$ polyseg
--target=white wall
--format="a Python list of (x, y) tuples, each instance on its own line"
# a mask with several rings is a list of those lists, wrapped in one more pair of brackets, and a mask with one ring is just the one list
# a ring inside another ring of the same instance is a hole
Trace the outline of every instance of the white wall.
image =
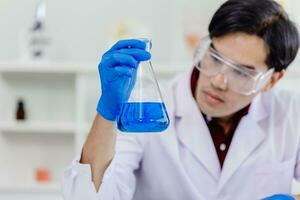
[[(134, 18), (146, 25), (150, 28), (153, 34), (153, 59), (163, 62), (182, 62), (187, 60), (187, 55), (182, 34), (183, 28), (183, 19), (182, 17), (184, 8), (194, 8), (192, 12), (195, 12), (197, 16), (201, 15), (201, 21), (203, 22), (202, 29), (206, 29), (207, 24), (213, 12), (221, 1), (215, 0), (205, 1), (161, 0), (154, 0), (150, 1), (142, 0), (92, 0), (88, 1), (72, 0), (46, 0), (48, 8), (47, 25), (48, 30), (53, 40), (52, 49), (50, 56), (53, 60), (60, 61), (93, 61), (98, 60), (103, 51), (108, 48), (109, 36), (112, 25), (121, 20)], [(15, 60), (18, 56), (19, 52), (18, 45), (19, 34), (31, 25), (37, 0), (28, 0), (24, 1), (16, 0), (0, 0), (0, 60)], [(187, 6), (195, 4), (197, 6)]]
[[(127, 19), (136, 19), (141, 23), (146, 25), (152, 30), (153, 44), (153, 60), (166, 63), (183, 63), (190, 60), (190, 54), (188, 54), (184, 41), (183, 33), (186, 25), (184, 25), (186, 19), (190, 16), (198, 18), (194, 21), (199, 24), (199, 29), (204, 35), (212, 15), (218, 7), (225, 0), (154, 0), (150, 1), (144, 0), (91, 0), (87, 1), (77, 0), (45, 0), (48, 8), (47, 21), (47, 28), (52, 40), (52, 49), (49, 56), (53, 61), (80, 61), (97, 62), (102, 54), (110, 44), (110, 36), (112, 27), (120, 21)], [(7, 60), (16, 60), (19, 55), (19, 40), (21, 33), (28, 29), (31, 25), (37, 0), (28, 0), (24, 1), (16, 0), (0, 0), (0, 61)], [(285, 7), (293, 19), (300, 23), (300, 16), (298, 12), (300, 8), (300, 1), (294, 0), (285, 0)], [(296, 63), (300, 63), (298, 57)]]

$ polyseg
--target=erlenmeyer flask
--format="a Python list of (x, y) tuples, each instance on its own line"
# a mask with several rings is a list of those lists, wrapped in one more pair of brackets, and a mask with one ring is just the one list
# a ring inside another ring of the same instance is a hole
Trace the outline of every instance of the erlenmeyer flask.
[[(135, 85), (132, 91), (128, 102), (124, 102), (121, 107), (121, 112), (117, 119), (117, 127), (120, 131), (127, 132), (160, 132), (164, 130), (168, 127), (169, 123), (169, 119), (164, 102), (163, 101), (157, 80), (156, 80), (150, 59), (149, 61), (141, 62), (138, 67), (136, 80)], [(146, 39), (140, 39), (146, 42), (146, 50), (150, 51), (152, 45), (150, 40)]]

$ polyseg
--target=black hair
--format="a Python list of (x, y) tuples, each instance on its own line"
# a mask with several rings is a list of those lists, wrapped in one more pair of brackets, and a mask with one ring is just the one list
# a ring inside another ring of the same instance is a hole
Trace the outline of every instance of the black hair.
[(281, 6), (276, 2), (272, 0), (228, 0), (217, 10), (212, 19), (209, 26), (209, 32), (210, 38), (219, 37), (223, 36), (229, 33), (238, 32), (242, 32), (256, 35), (264, 40), (265, 43), (268, 48), (268, 54), (265, 62), (269, 68), (275, 68), (276, 73), (285, 69), (286, 69), (295, 58), (297, 54), (299, 46), (299, 34), (295, 23), (290, 20), (287, 14)]

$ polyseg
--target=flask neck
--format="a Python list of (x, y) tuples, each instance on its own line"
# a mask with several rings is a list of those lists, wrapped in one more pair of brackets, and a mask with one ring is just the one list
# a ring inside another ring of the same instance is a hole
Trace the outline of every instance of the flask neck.
[(150, 51), (152, 47), (152, 43), (151, 39), (145, 38), (139, 38), (138, 40), (145, 42), (146, 45), (145, 50), (149, 52), (150, 52)]
[(144, 42), (146, 43), (146, 46), (145, 50), (149, 52), (150, 52), (150, 51), (152, 47), (152, 43), (150, 39), (148, 39)]

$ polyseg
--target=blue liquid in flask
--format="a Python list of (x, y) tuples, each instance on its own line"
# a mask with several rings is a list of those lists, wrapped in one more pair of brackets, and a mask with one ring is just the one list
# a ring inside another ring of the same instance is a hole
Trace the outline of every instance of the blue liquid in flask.
[(143, 103), (135, 102), (128, 103), (123, 103), (121, 113), (117, 120), (117, 128), (124, 132), (160, 132), (164, 130), (168, 127), (169, 123), (169, 118), (166, 111), (165, 104), (157, 102), (141, 102)]

